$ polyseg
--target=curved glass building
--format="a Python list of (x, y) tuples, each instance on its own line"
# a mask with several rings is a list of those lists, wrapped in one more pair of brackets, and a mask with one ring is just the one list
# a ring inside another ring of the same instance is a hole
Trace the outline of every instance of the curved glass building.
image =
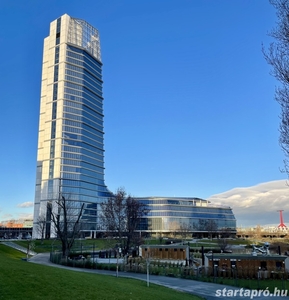
[[(107, 199), (111, 195), (104, 183), (104, 139), (103, 120), (102, 69), (99, 34), (97, 30), (85, 21), (64, 15), (50, 24), (50, 34), (44, 41), (41, 93), (37, 161), (37, 169), (34, 214), (34, 229), (36, 228), (39, 219), (46, 219), (46, 237), (53, 235), (50, 226), (48, 207), (53, 207), (54, 200), (59, 199), (60, 195), (65, 197), (72, 201), (80, 208), (84, 202), (84, 208), (81, 220), (83, 230), (98, 230), (98, 219), (97, 219), (99, 204)], [(34, 237), (37, 237), (37, 230), (33, 229)]]
[(150, 235), (157, 235), (161, 234), (165, 235), (170, 234), (174, 234), (189, 233), (194, 236), (206, 236), (210, 235), (215, 236), (226, 233), (226, 234), (234, 236), (236, 233), (236, 220), (231, 208), (226, 206), (220, 206), (214, 205), (208, 201), (198, 198), (174, 197), (148, 197), (144, 198), (135, 198), (140, 201), (148, 207), (148, 214), (142, 218), (139, 231), (148, 233)]

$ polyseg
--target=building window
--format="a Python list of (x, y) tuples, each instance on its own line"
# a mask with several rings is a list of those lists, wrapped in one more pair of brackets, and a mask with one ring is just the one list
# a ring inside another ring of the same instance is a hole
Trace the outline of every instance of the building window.
[(282, 262), (281, 261), (277, 261), (276, 264), (276, 269), (280, 271), (282, 268)]

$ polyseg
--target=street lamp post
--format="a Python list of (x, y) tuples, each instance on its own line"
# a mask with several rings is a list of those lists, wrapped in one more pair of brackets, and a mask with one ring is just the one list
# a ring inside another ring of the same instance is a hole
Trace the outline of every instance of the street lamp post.
[(261, 271), (261, 267), (259, 267), (258, 270), (258, 277), (257, 275), (258, 279), (258, 291), (260, 288), (260, 283)]
[(147, 287), (149, 287), (149, 275), (150, 259), (151, 259), (150, 252), (150, 248), (147, 248), (146, 258), (147, 272)]
[(119, 246), (117, 249), (117, 260), (116, 273), (116, 277), (118, 277), (118, 273), (119, 263), (119, 256), (121, 252), (121, 248)]

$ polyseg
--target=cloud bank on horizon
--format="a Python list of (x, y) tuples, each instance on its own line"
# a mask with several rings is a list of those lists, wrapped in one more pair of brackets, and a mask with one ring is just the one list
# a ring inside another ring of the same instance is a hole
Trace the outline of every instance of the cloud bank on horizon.
[(280, 222), (279, 214), (278, 210), (284, 210), (283, 215), (284, 222), (289, 228), (289, 191), (288, 180), (282, 180), (272, 181), (263, 183), (250, 187), (235, 188), (219, 194), (212, 195), (208, 200), (215, 204), (230, 206), (233, 210), (237, 221), (237, 227), (249, 227), (259, 225), (278, 226)]
[(0, 223), (12, 220), (20, 220), (29, 219), (27, 220), (33, 219), (33, 211), (30, 209), (33, 209), (34, 205), (34, 202), (28, 201), (29, 202), (25, 202), (17, 204), (13, 213), (11, 212), (4, 212), (4, 211), (0, 206)]

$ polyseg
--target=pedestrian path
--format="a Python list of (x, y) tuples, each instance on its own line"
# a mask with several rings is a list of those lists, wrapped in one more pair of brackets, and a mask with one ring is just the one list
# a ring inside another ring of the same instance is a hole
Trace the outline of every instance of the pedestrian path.
[[(10, 241), (6, 241), (8, 242), (0, 242), (3, 244), (10, 247), (15, 249), (23, 253), (27, 254), (27, 248), (26, 248), (15, 243)], [(30, 249), (28, 254), (30, 255), (34, 255), (33, 256), (37, 254), (37, 253), (31, 250)]]
[[(258, 297), (257, 291), (244, 290), (236, 287), (229, 286), (186, 279), (163, 276), (149, 275), (149, 282), (155, 284), (160, 285), (188, 293), (200, 296), (207, 300), (224, 299), (234, 299), (238, 300), (251, 299), (265, 300), (272, 299), (284, 299), (284, 297), (278, 296), (274, 297), (269, 295), (267, 296), (261, 293)], [(116, 276), (116, 272), (104, 270), (95, 270), (79, 268), (73, 268), (54, 264), (50, 262), (49, 257), (49, 253), (42, 253), (36, 255), (29, 259), (29, 262), (55, 267), (71, 270), (71, 271), (92, 273), (105, 275)], [(124, 272), (118, 272), (118, 277), (132, 278), (140, 280), (147, 281), (147, 275), (145, 274)], [(244, 293), (247, 291), (247, 294)]]

